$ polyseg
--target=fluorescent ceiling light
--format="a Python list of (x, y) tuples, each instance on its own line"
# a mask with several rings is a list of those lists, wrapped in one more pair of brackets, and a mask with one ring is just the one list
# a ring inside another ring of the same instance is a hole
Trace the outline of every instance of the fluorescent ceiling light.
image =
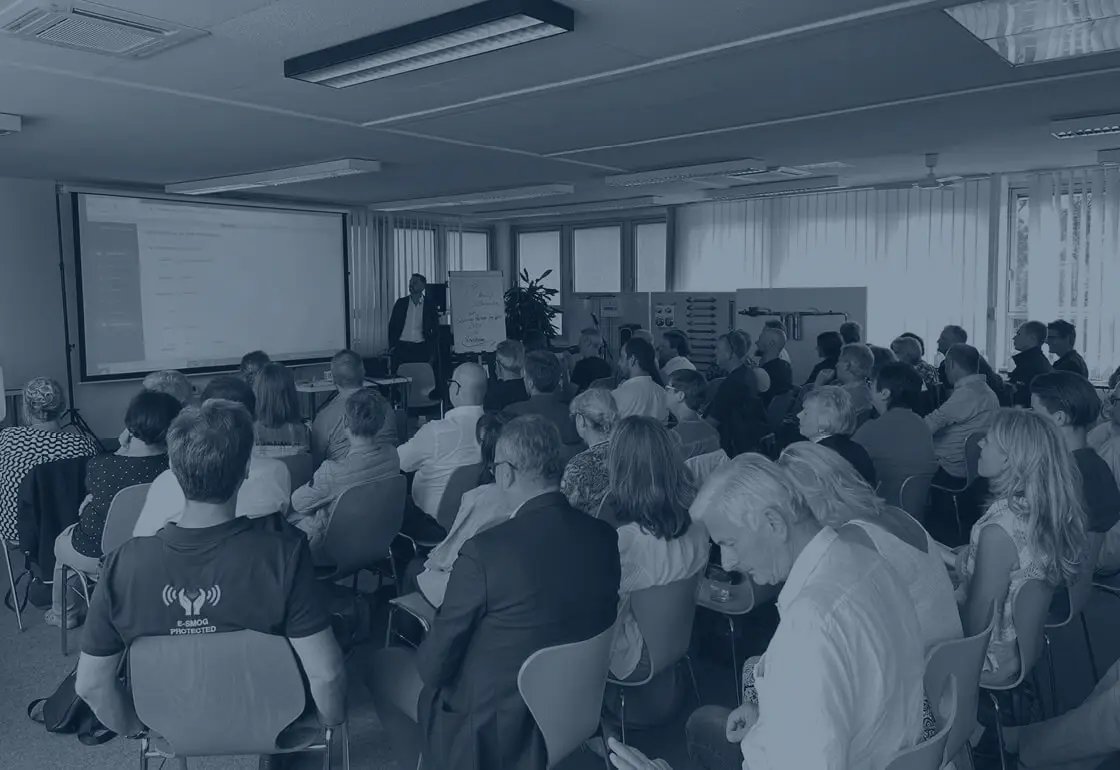
[(568, 32), (574, 29), (574, 14), (572, 10), (551, 0), (488, 0), (480, 3), (406, 25), (286, 60), (284, 64), (285, 77), (337, 88), (343, 88), (428, 67), (434, 66)]
[(574, 192), (574, 186), (569, 184), (550, 184), (543, 185), (429, 198), (385, 202), (372, 204), (368, 207), (373, 210), (386, 212), (407, 211), (489, 204), (570, 194)]
[(1012, 65), (1023, 65), (1084, 56), (1120, 50), (1120, 5), (1110, 0), (1089, 2), (1084, 0), (984, 0), (946, 9), (948, 14)]
[(1056, 139), (1067, 139), (1086, 138), (1120, 133), (1120, 114), (1112, 114), (1059, 120), (1050, 123), (1050, 132)]
[(483, 220), (503, 220), (566, 215), (627, 210), (642, 208), (658, 205), (658, 200), (656, 196), (645, 196), (641, 197), (585, 203), (570, 204), (532, 209), (525, 209), (490, 211), (474, 213), (470, 217)]
[(327, 162), (279, 169), (263, 172), (172, 184), (165, 186), (165, 192), (190, 195), (198, 195), (266, 187), (305, 182), (380, 171), (381, 165), (378, 161), (354, 159), (343, 159)]
[(1097, 160), (1098, 164), (1105, 165), (1115, 165), (1120, 164), (1120, 148), (1114, 149), (1106, 149), (1098, 151)]
[(22, 131), (22, 118), (18, 115), (0, 113), (0, 136), (3, 136)]
[(824, 176), (818, 177), (745, 186), (736, 190), (719, 191), (721, 190), (703, 191), (701, 199), (705, 201), (736, 200), (785, 196), (802, 193), (841, 189), (840, 181), (838, 176)]
[(642, 172), (607, 176), (604, 180), (606, 185), (622, 187), (652, 185), (706, 177), (723, 176), (738, 176), (762, 173), (767, 170), (766, 164), (757, 158), (661, 169)]

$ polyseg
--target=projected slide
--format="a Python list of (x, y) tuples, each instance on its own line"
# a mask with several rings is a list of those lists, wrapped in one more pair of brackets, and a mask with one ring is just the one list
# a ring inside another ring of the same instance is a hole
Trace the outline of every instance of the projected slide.
[(80, 194), (76, 198), (82, 365), (84, 379), (114, 378), (162, 369), (212, 369), (237, 364), (244, 352), (263, 349), (275, 360), (303, 360), (328, 357), (347, 344), (343, 215), (173, 202), (164, 200)]

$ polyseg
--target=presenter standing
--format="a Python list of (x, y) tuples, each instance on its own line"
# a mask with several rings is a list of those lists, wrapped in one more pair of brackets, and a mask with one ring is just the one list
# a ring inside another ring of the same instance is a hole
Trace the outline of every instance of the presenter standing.
[(409, 295), (398, 299), (394, 305), (389, 322), (389, 340), (394, 372), (403, 363), (431, 363), (434, 356), (438, 337), (439, 318), (437, 306), (426, 294), (427, 280), (422, 274), (412, 274), (409, 283)]

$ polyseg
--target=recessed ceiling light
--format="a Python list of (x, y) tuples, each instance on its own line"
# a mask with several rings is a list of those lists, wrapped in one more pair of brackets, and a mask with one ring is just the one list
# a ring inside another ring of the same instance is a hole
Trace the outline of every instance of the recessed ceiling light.
[(742, 159), (730, 161), (660, 169), (642, 172), (607, 176), (604, 181), (607, 185), (624, 187), (660, 184), (706, 177), (731, 176), (741, 176), (761, 173), (767, 170), (766, 163), (757, 159)]
[(471, 214), (471, 217), (483, 220), (499, 220), (554, 216), (627, 210), (643, 208), (658, 205), (656, 196), (642, 196), (642, 197), (551, 206), (532, 209), (521, 209), (478, 212)]
[(337, 88), (343, 88), (428, 67), (434, 66), (568, 32), (574, 29), (574, 14), (572, 10), (551, 0), (488, 0), (407, 25), (286, 60), (284, 64), (285, 77)]
[(1052, 121), (1050, 125), (1050, 132), (1056, 139), (1068, 139), (1087, 138), (1120, 133), (1120, 114), (1110, 114)]
[(1109, 0), (1101, 2), (1084, 2), (1076, 0), (983, 0), (945, 9), (948, 14), (1012, 65), (1023, 65), (1084, 56), (1120, 50), (1120, 5)]
[(824, 176), (754, 185), (745, 186), (736, 190), (718, 191), (705, 191), (702, 195), (702, 200), (713, 201), (740, 200), (773, 197), (779, 197), (811, 192), (818, 192), (838, 189), (842, 187), (838, 176)]
[(423, 210), (427, 209), (490, 204), (516, 200), (522, 200), (570, 194), (576, 189), (570, 184), (550, 184), (544, 185), (463, 194), (430, 198), (394, 201), (371, 204), (369, 208), (373, 210), (387, 212)]
[(166, 185), (165, 189), (167, 193), (198, 195), (284, 185), (380, 171), (381, 165), (378, 161), (354, 159), (343, 159), (321, 163), (278, 169), (262, 172)]

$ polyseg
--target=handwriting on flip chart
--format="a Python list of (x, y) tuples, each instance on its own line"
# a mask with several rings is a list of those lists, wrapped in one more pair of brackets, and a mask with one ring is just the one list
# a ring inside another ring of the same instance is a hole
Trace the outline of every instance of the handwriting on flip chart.
[(503, 274), (499, 271), (463, 271), (449, 273), (450, 308), (456, 352), (492, 352), (506, 336)]

